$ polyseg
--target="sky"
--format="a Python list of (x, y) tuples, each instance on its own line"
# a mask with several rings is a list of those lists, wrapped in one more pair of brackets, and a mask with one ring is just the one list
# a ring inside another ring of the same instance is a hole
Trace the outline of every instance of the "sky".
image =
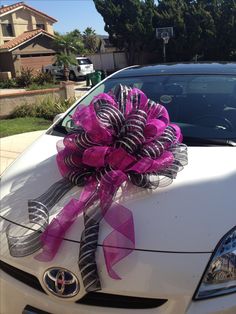
[(103, 35), (108, 35), (104, 30), (104, 22), (102, 16), (98, 13), (92, 0), (28, 0), (10, 0), (0, 0), (0, 5), (8, 5), (22, 1), (31, 6), (53, 17), (59, 21), (53, 25), (55, 30), (61, 33), (65, 33), (73, 30), (77, 28), (82, 32), (87, 28), (85, 27), (91, 27), (95, 30), (96, 34)]

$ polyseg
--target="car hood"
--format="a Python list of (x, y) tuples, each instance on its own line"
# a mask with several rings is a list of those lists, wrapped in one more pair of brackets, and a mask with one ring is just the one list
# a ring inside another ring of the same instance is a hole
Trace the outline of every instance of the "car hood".
[[(125, 193), (119, 201), (121, 203), (132, 211), (134, 218), (136, 245), (136, 249), (169, 252), (212, 252), (220, 238), (235, 225), (236, 217), (235, 205), (236, 201), (235, 187), (236, 183), (236, 149), (232, 147), (208, 147), (188, 147), (188, 154), (189, 163), (178, 175), (172, 184), (164, 188), (159, 188), (153, 191), (139, 188), (130, 185)], [(2, 231), (11, 222), (24, 226), (28, 219), (27, 200), (36, 198), (45, 192), (52, 184), (61, 179), (56, 163), (56, 144), (60, 137), (44, 134), (25, 151), (4, 173), (1, 180), (1, 203)], [(82, 189), (74, 186), (50, 212), (50, 220), (65, 205), (73, 198), (78, 198)], [(66, 234), (67, 239), (79, 242), (81, 233), (83, 229), (83, 218), (81, 214)], [(100, 245), (110, 230), (109, 226), (102, 220), (99, 235)]]

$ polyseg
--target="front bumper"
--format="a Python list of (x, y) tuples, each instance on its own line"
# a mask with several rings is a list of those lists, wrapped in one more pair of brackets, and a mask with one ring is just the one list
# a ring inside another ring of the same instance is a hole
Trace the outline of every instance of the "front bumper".
[[(133, 309), (110, 307), (105, 307), (98, 303), (94, 305), (81, 304), (77, 301), (73, 299), (65, 300), (39, 291), (20, 281), (15, 279), (12, 275), (7, 274), (5, 271), (1, 270), (0, 277), (0, 314), (14, 314), (29, 313), (25, 310), (31, 309), (34, 314), (43, 312), (57, 314), (73, 313), (86, 314), (98, 313), (109, 314), (114, 314), (122, 312), (122, 314), (133, 314), (137, 313), (148, 314), (158, 314), (162, 313), (171, 314), (214, 314), (236, 314), (236, 301), (235, 294), (202, 301), (192, 301), (192, 295), (194, 291), (183, 291), (183, 282), (179, 281), (179, 287), (173, 288), (166, 275), (166, 282), (160, 282), (160, 287), (166, 285), (171, 293), (167, 293), (168, 289), (161, 294), (158, 290), (158, 280), (156, 283), (156, 292), (153, 286), (153, 291), (148, 293), (148, 286), (151, 285), (151, 279), (147, 277), (144, 283), (145, 291), (143, 295), (148, 298), (157, 298), (164, 297), (168, 300), (152, 308)], [(135, 289), (125, 292), (130, 295), (137, 295), (137, 291)], [(120, 291), (116, 291), (115, 283), (110, 292), (118, 295)], [(153, 255), (160, 255), (159, 252)], [(169, 257), (173, 260), (173, 255)], [(185, 265), (187, 272), (187, 262)], [(171, 268), (169, 272), (173, 274)], [(137, 278), (136, 285), (139, 280)], [(105, 287), (104, 292), (107, 292)]]
[(85, 75), (90, 74), (94, 72), (94, 70), (88, 69), (84, 69), (82, 70), (79, 72), (78, 72), (77, 76), (87, 76)]
[(0, 314), (13, 314), (11, 313), (19, 314), (24, 313), (24, 310), (28, 308), (34, 309), (37, 314), (43, 311), (47, 313), (60, 314), (72, 313), (87, 314), (97, 313), (100, 314), (117, 314), (122, 312), (122, 314), (137, 314), (137, 310), (141, 314), (157, 314), (161, 313), (170, 314), (175, 313), (182, 314), (180, 313), (193, 314), (236, 314), (236, 300), (235, 295), (231, 295), (223, 297), (197, 302), (190, 302), (189, 306), (186, 309), (186, 303), (183, 298), (168, 300), (168, 302), (160, 307), (146, 310), (142, 309), (138, 310), (108, 308), (96, 306), (79, 305), (73, 302), (63, 301), (59, 299), (52, 298), (29, 287), (13, 279), (11, 276), (7, 275), (1, 271), (0, 283), (1, 299)]

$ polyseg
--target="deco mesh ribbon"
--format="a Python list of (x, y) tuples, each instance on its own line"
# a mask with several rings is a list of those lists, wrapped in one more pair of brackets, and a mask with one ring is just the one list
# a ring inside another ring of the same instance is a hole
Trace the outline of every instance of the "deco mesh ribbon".
[[(115, 279), (121, 279), (112, 267), (129, 254), (135, 249), (135, 243), (134, 226), (132, 212), (128, 209), (114, 201), (119, 188), (124, 188), (124, 183), (129, 181), (138, 187), (152, 189), (170, 184), (177, 174), (187, 163), (187, 147), (181, 143), (182, 139), (181, 131), (178, 126), (170, 123), (167, 110), (161, 105), (147, 98), (145, 94), (139, 89), (118, 85), (113, 92), (103, 93), (95, 97), (89, 106), (79, 106), (72, 117), (74, 128), (58, 145), (57, 163), (63, 179), (55, 183), (42, 195), (36, 199), (28, 201), (29, 222), (40, 225), (39, 231), (33, 231), (22, 236), (13, 236), (11, 231), (12, 225), (7, 226), (7, 235), (10, 253), (14, 257), (26, 256), (33, 253), (41, 248), (41, 251), (35, 258), (41, 261), (49, 261), (54, 258), (67, 231), (74, 222), (79, 214), (83, 212), (84, 222), (84, 229), (81, 236), (78, 264), (83, 282), (86, 291), (95, 291), (101, 289), (95, 255), (98, 242), (99, 226), (102, 218), (110, 225), (113, 231), (105, 238), (102, 245), (108, 274)], [(72, 199), (49, 224), (50, 209), (74, 186), (84, 186), (79, 199)]]

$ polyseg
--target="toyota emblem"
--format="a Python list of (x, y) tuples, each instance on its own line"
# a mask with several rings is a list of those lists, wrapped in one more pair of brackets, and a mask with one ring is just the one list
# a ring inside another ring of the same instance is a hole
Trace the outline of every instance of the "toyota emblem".
[(80, 288), (79, 282), (76, 276), (71, 272), (66, 269), (62, 268), (50, 268), (45, 272), (43, 277), (43, 281), (46, 287), (50, 292), (59, 297), (66, 298), (72, 297), (76, 295), (79, 292)]

